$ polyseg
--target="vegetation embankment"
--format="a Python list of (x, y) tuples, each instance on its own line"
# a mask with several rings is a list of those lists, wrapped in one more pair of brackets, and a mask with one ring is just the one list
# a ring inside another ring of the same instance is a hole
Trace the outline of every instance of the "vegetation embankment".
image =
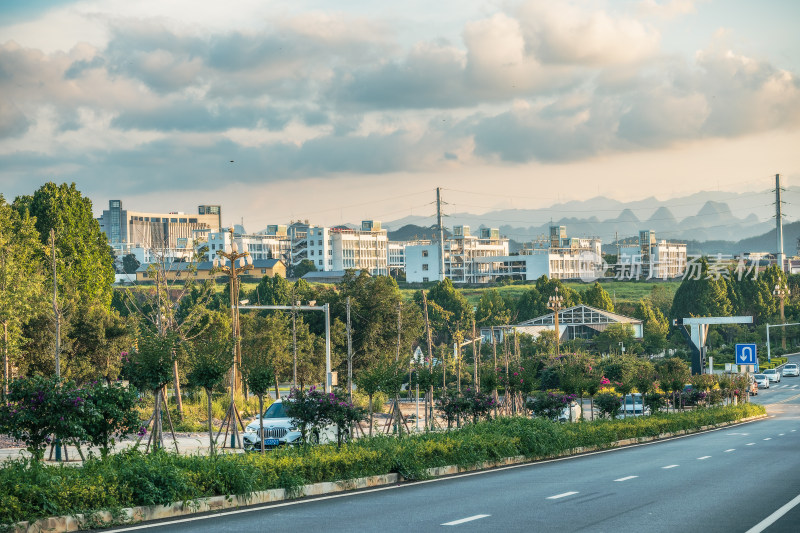
[(741, 404), (641, 417), (564, 424), (541, 418), (510, 417), (480, 422), (450, 432), (420, 434), (401, 439), (385, 436), (361, 439), (341, 446), (332, 445), (283, 449), (264, 454), (201, 456), (181, 456), (161, 451), (148, 455), (129, 450), (100, 459), (91, 459), (79, 467), (47, 465), (24, 459), (5, 463), (0, 470), (0, 525), (46, 517), (176, 502), (217, 495), (244, 494), (275, 488), (294, 489), (304, 484), (341, 480), (396, 472), (408, 479), (423, 479), (428, 468), (452, 465), (471, 467), (508, 457), (523, 456), (533, 459), (553, 456), (581, 447), (607, 447), (622, 439), (652, 437), (671, 432), (697, 429), (703, 426), (733, 421), (764, 413), (763, 405)]

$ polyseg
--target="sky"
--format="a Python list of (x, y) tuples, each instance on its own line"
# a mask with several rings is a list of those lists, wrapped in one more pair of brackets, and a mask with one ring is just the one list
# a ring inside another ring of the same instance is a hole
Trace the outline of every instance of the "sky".
[(389, 3), (360, 0), (227, 0), (221, 3), (202, 0), (5, 0), (0, 3), (0, 191), (8, 200), (33, 191), (47, 181), (72, 182), (93, 201), (96, 215), (114, 198), (131, 210), (196, 212), (197, 204), (222, 204), (224, 224), (243, 222), (249, 231), (302, 218), (323, 226), (369, 219), (389, 221), (412, 215), (434, 216), (435, 187), (441, 187), (446, 211), (481, 213), (501, 208), (533, 208), (602, 196), (628, 201), (654, 196), (662, 200), (706, 190), (767, 191), (779, 172), (785, 186), (800, 185), (800, 2), (793, 0), (535, 0), (519, 1), (411, 0)]

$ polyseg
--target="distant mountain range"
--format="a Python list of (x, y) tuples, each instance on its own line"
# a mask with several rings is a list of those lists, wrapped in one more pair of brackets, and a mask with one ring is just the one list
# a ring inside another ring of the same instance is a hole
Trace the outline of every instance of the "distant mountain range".
[[(769, 191), (755, 193), (701, 192), (689, 196), (662, 201), (652, 198), (631, 202), (622, 202), (600, 196), (586, 201), (572, 201), (540, 209), (505, 209), (478, 215), (467, 213), (453, 213), (446, 218), (445, 225), (450, 228), (455, 225), (469, 225), (474, 235), (480, 227), (494, 227), (500, 229), (501, 234), (512, 240), (512, 249), (517, 250), (523, 243), (549, 235), (550, 225), (564, 225), (570, 237), (600, 237), (605, 244), (611, 244), (614, 240), (638, 236), (638, 231), (646, 229), (654, 230), (658, 239), (687, 242), (689, 253), (718, 253), (729, 254), (747, 251), (775, 252), (774, 193)], [(410, 240), (414, 238), (430, 238), (436, 234), (435, 223), (430, 217), (412, 216), (382, 224), (392, 240)], [(800, 222), (784, 222), (784, 250), (789, 256), (795, 253), (800, 232)], [(784, 197), (792, 198), (800, 192), (800, 187), (789, 187)]]

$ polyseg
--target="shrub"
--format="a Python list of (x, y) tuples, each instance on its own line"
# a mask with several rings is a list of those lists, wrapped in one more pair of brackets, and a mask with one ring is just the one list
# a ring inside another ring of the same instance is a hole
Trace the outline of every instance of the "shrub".
[(528, 399), (526, 403), (526, 407), (533, 412), (534, 416), (545, 418), (551, 420), (557, 420), (565, 407), (571, 404), (575, 397), (574, 395), (569, 395), (555, 394), (551, 392), (539, 392), (533, 397)]
[(601, 417), (614, 418), (619, 414), (621, 407), (621, 398), (615, 394), (611, 393), (601, 393), (596, 396), (594, 402), (596, 407), (599, 409)]

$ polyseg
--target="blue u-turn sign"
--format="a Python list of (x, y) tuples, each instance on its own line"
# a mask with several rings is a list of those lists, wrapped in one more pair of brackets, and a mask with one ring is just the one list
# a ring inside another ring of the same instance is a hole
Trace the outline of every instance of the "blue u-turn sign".
[(735, 352), (736, 364), (745, 365), (757, 365), (756, 344), (735, 344)]

